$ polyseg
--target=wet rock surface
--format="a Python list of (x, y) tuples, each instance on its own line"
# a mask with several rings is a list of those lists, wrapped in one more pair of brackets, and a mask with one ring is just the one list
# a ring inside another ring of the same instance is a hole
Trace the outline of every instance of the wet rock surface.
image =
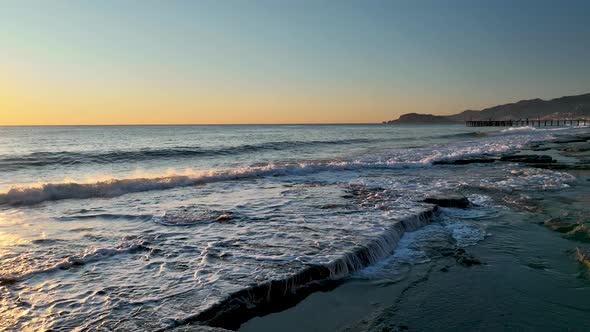
[(479, 163), (492, 163), (496, 161), (496, 160), (497, 159), (493, 158), (479, 157), (481, 158), (466, 158), (462, 159), (446, 160), (436, 161), (432, 163), (435, 165), (465, 165)]
[(576, 153), (590, 151), (590, 146), (581, 146), (579, 147), (574, 147), (562, 148), (561, 151), (566, 152), (572, 153)]
[(566, 233), (566, 237), (573, 240), (584, 242), (590, 242), (590, 227), (586, 224), (581, 223), (577, 225), (576, 225), (573, 229)]
[(563, 138), (553, 141), (555, 143), (562, 144), (567, 143), (571, 143), (584, 142), (588, 139), (584, 137), (577, 137), (573, 136), (571, 137)]
[(578, 247), (576, 249), (576, 257), (579, 262), (588, 269), (590, 270), (590, 250), (585, 249)]
[(571, 231), (576, 227), (578, 226), (578, 223), (573, 222), (565, 220), (561, 218), (554, 218), (544, 222), (543, 224), (550, 229), (561, 233), (567, 233)]
[(464, 196), (460, 195), (443, 195), (439, 195), (428, 197), (423, 202), (437, 205), (441, 207), (460, 208), (467, 208), (471, 206), (471, 202)]
[[(483, 263), (472, 255), (467, 253), (465, 249), (461, 248), (455, 248), (457, 249), (442, 250), (441, 253), (443, 257), (453, 257), (460, 266), (469, 267), (482, 264)], [(446, 271), (442, 272), (448, 272), (448, 267), (445, 267)]]
[(546, 155), (505, 155), (500, 158), (501, 161), (513, 162), (528, 163), (552, 163), (556, 161), (550, 156)]

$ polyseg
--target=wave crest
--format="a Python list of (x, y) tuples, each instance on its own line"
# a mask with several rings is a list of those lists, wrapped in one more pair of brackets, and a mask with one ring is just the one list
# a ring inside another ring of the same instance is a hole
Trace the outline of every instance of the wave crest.
[(25, 168), (53, 165), (103, 164), (114, 163), (136, 162), (157, 159), (166, 159), (202, 157), (232, 155), (266, 151), (276, 151), (288, 149), (323, 146), (346, 145), (374, 142), (374, 139), (345, 139), (343, 140), (321, 140), (299, 141), (286, 141), (270, 142), (213, 148), (206, 148), (191, 146), (183, 146), (160, 149), (145, 149), (122, 151), (82, 152), (63, 151), (59, 152), (37, 152), (26, 155), (16, 156), (7, 156), (0, 158), (0, 165), (4, 171), (12, 171)]
[(266, 164), (261, 166), (248, 166), (234, 169), (207, 171), (194, 171), (188, 170), (182, 174), (171, 173), (167, 175), (137, 176), (133, 178), (116, 179), (116, 178), (90, 182), (65, 181), (60, 183), (47, 183), (34, 186), (18, 186), (10, 188), (6, 193), (0, 193), (0, 205), (29, 205), (49, 201), (78, 198), (113, 197), (131, 193), (200, 185), (215, 182), (274, 176), (306, 175), (324, 171), (340, 171), (364, 169), (426, 167), (438, 161), (492, 153), (501, 153), (521, 146), (535, 139), (546, 139), (545, 135), (540, 136), (522, 135), (509, 135), (502, 137), (492, 137), (476, 142), (462, 142), (458, 144), (440, 145), (422, 148), (384, 150), (362, 156), (354, 160), (342, 160), (301, 163)]

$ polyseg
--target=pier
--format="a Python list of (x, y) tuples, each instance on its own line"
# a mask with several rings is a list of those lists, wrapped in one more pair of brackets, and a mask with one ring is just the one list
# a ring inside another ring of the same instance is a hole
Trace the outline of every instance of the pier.
[(522, 126), (544, 127), (553, 126), (586, 126), (587, 122), (590, 122), (590, 120), (584, 119), (559, 119), (549, 120), (529, 119), (507, 120), (493, 120), (473, 120), (465, 121), (466, 126), (471, 127), (499, 127)]

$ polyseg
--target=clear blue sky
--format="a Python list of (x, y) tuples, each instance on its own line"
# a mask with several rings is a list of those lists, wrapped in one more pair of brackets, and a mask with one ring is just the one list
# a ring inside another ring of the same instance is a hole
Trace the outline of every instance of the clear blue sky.
[(390, 119), (407, 112), (446, 114), (529, 98), (549, 98), (590, 92), (590, 1), (360, 1), (148, 1), (0, 1), (0, 72), (0, 123), (135, 123), (322, 122), (372, 122)]

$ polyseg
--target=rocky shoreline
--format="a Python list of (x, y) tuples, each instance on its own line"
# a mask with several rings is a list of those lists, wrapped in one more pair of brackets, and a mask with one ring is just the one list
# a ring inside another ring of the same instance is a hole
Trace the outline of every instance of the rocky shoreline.
[[(488, 154), (481, 156), (435, 161), (434, 165), (464, 165), (480, 163), (509, 162), (513, 162), (522, 164), (526, 166), (557, 170), (590, 170), (590, 134), (564, 136), (551, 141), (531, 143), (525, 148), (508, 153), (496, 155)], [(540, 155), (536, 152), (544, 152)]]
[[(490, 155), (434, 162), (440, 165), (464, 165), (478, 163), (490, 163), (505, 162), (518, 163), (528, 167), (532, 167), (569, 172), (575, 175), (590, 175), (590, 133), (576, 135), (560, 136), (556, 139), (544, 142), (534, 142), (523, 148), (506, 154)], [(590, 216), (582, 217), (570, 214), (561, 217), (548, 219), (539, 223), (550, 229), (563, 234), (563, 236), (574, 241), (590, 242)], [(582, 249), (578, 248), (578, 257), (585, 257), (579, 259), (590, 270), (590, 259), (588, 254), (580, 256)]]
[[(429, 303), (469, 294), (507, 291), (502, 296), (507, 299), (514, 295), (511, 287), (504, 287), (513, 277), (523, 281), (518, 285), (524, 289), (531, 283), (539, 282), (550, 275), (543, 276), (545, 271), (563, 270), (572, 269), (579, 262), (579, 276), (575, 277), (583, 286), (590, 278), (590, 211), (583, 202), (587, 189), (585, 184), (590, 180), (590, 133), (574, 135), (556, 135), (557, 139), (541, 142), (534, 142), (511, 152), (437, 161), (433, 164), (454, 168), (472, 164), (516, 163), (528, 168), (538, 168), (569, 173), (577, 177), (568, 188), (547, 193), (532, 193), (530, 197), (508, 204), (514, 216), (506, 218), (499, 217), (497, 222), (512, 225), (516, 216), (522, 216), (523, 220), (517, 228), (494, 234), (492, 241), (487, 241), (481, 246), (469, 247), (467, 251), (463, 248), (443, 247), (433, 248), (433, 259), (431, 263), (413, 267), (406, 279), (394, 282), (385, 290), (358, 282), (343, 285), (329, 293), (315, 295), (300, 306), (269, 318), (256, 319), (245, 326), (244, 331), (269, 330), (292, 320), (297, 321), (319, 310), (322, 317), (331, 316), (327, 322), (309, 326), (321, 326), (328, 329), (364, 331), (383, 330), (399, 331), (408, 329), (422, 330), (435, 326), (448, 318), (455, 324), (462, 320), (469, 320), (470, 314), (458, 320), (449, 318), (461, 309), (451, 308), (449, 312), (437, 314), (427, 309)], [(444, 193), (424, 198), (424, 202), (443, 207), (466, 209), (477, 205), (462, 195)], [(469, 295), (458, 302), (452, 301), (447, 304), (455, 307), (463, 305), (470, 307), (479, 304), (476, 296), (472, 299)], [(348, 310), (363, 318), (354, 322), (343, 320), (342, 310)], [(359, 304), (348, 304), (348, 302), (370, 301), (362, 305), (364, 309), (357, 309)], [(342, 305), (341, 309), (331, 310), (325, 306)], [(567, 291), (564, 286), (554, 288), (556, 295), (558, 290)], [(460, 294), (453, 291), (455, 286), (464, 290)], [(502, 308), (497, 313), (503, 315), (509, 308)], [(412, 320), (412, 314), (423, 319)], [(521, 323), (521, 319), (515, 318), (514, 322)], [(505, 247), (506, 257), (501, 256)], [(524, 255), (523, 251), (530, 251), (529, 255)], [(534, 275), (535, 281), (527, 279)], [(505, 270), (514, 270), (514, 275)], [(473, 283), (474, 278), (482, 283)], [(367, 297), (366, 292), (375, 293)], [(498, 225), (500, 229), (508, 226)], [(523, 273), (523, 268), (530, 272)], [(501, 281), (504, 276), (509, 279)]]

